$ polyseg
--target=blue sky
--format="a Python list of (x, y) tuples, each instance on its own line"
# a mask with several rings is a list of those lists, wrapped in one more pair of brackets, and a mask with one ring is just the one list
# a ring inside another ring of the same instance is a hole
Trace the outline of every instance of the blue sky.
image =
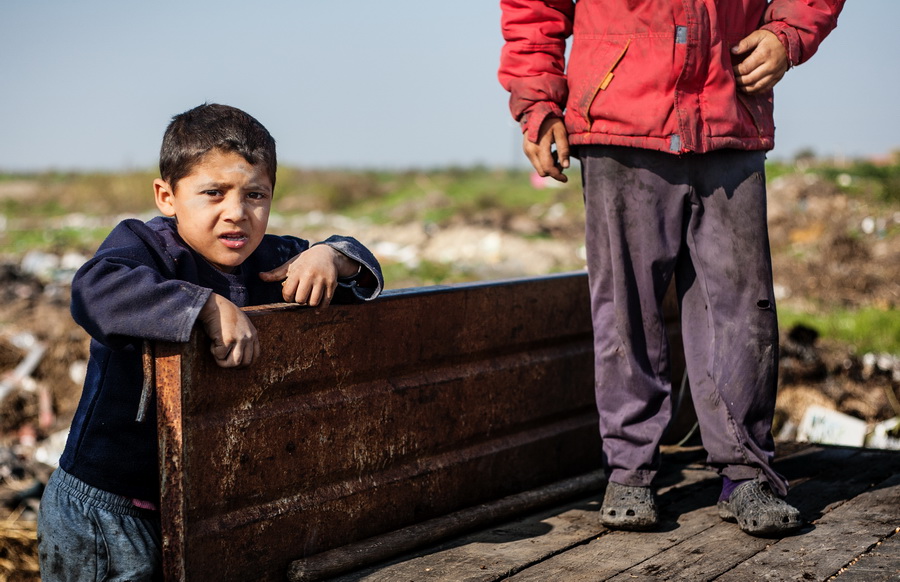
[[(507, 96), (495, 78), (500, 47), (499, 6), (495, 0), (306, 2), (283, 0), (232, 1), (36, 0), (1, 0), (0, 23), (0, 170), (115, 170), (153, 167), (162, 133), (171, 116), (207, 100), (242, 107), (263, 122), (278, 140), (281, 163), (306, 167), (413, 168), (479, 164), (494, 166), (522, 165), (519, 131), (508, 115)], [(883, 154), (900, 147), (900, 67), (899, 0), (850, 0), (834, 32), (811, 61), (789, 72), (776, 91), (776, 149), (771, 156), (787, 158), (805, 147), (822, 154), (852, 157)]]

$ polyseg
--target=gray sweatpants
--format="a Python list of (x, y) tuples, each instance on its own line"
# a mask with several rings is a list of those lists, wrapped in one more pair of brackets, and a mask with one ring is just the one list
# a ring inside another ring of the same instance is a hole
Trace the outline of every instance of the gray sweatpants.
[(162, 580), (160, 517), (157, 512), (136, 508), (129, 499), (93, 487), (58, 468), (51, 476), (42, 497), (38, 520), (38, 538), (42, 582), (146, 582)]
[(669, 355), (661, 304), (672, 277), (676, 278), (688, 375), (703, 442), (711, 465), (732, 480), (756, 478), (769, 482), (775, 492), (785, 495), (788, 483), (770, 467), (775, 450), (771, 430), (777, 380), (778, 336), (767, 229), (764, 152), (723, 151), (683, 156), (633, 148), (590, 146), (580, 148), (586, 208), (586, 247), (591, 293), (595, 356), (595, 386), (605, 467), (610, 480), (627, 485), (650, 485), (659, 467), (659, 442), (671, 415)]

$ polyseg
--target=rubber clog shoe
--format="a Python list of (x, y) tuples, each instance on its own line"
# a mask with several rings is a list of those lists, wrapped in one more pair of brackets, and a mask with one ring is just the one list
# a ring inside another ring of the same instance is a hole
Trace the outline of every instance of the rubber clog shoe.
[(625, 485), (609, 482), (606, 489), (600, 513), (601, 524), (612, 529), (642, 531), (651, 529), (659, 524), (659, 516), (655, 496), (650, 487)]
[(754, 536), (770, 536), (789, 533), (798, 529), (802, 526), (799, 510), (774, 495), (767, 484), (753, 479), (739, 485), (731, 494), (727, 500), (719, 501), (717, 506), (720, 517), (725, 521), (736, 522), (743, 531)]

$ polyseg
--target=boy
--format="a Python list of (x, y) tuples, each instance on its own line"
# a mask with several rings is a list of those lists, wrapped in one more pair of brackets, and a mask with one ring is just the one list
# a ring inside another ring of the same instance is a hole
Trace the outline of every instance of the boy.
[(158, 461), (155, 405), (151, 404), (146, 420), (136, 421), (142, 384), (141, 348), (143, 340), (188, 341), (194, 323), (200, 323), (210, 338), (212, 353), (220, 367), (250, 366), (261, 352), (254, 326), (239, 307), (284, 301), (323, 308), (333, 301), (363, 301), (375, 298), (384, 286), (379, 264), (369, 251), (352, 238), (335, 236), (313, 246), (296, 237), (265, 235), (275, 182), (276, 158), (274, 139), (257, 120), (236, 108), (207, 103), (174, 117), (165, 133), (160, 156), (160, 178), (153, 182), (156, 205), (163, 215), (146, 222), (127, 220), (118, 225), (75, 277), (72, 287), (72, 315), (92, 336), (90, 362), (82, 396), (58, 470), (52, 476), (43, 496), (39, 518), (39, 550), (43, 580), (161, 580)]
[[(661, 310), (662, 297), (675, 276), (692, 394), (709, 463), (724, 477), (718, 514), (751, 535), (781, 535), (801, 526), (799, 512), (784, 501), (788, 482), (770, 466), (775, 452), (771, 429), (775, 400), (778, 336), (766, 222), (764, 160), (774, 138), (772, 88), (790, 67), (808, 60), (835, 25), (844, 0), (594, 0), (501, 0), (504, 45), (498, 77), (509, 92), (512, 114), (523, 125), (525, 153), (539, 174), (565, 182), (571, 143), (581, 160), (586, 208), (586, 245), (594, 330), (596, 398), (608, 484), (601, 509), (601, 521), (606, 527), (637, 530), (655, 528), (660, 518), (651, 485), (659, 466), (659, 442), (671, 414), (668, 349)], [(567, 65), (564, 61), (567, 37), (574, 37)]]

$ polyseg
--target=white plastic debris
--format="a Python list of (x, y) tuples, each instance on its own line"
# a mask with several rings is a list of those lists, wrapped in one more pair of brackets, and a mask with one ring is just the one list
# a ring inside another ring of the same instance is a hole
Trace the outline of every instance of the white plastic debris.
[(76, 360), (69, 365), (68, 374), (73, 383), (80, 386), (83, 385), (87, 374), (87, 361), (83, 360)]
[(44, 280), (48, 280), (52, 279), (54, 273), (59, 267), (60, 258), (57, 255), (35, 250), (27, 252), (21, 259), (20, 268), (24, 272)]
[(866, 422), (840, 412), (815, 405), (811, 405), (807, 409), (798, 429), (797, 440), (822, 444), (861, 447), (865, 445), (867, 430)]
[(900, 417), (895, 417), (876, 424), (873, 429), (866, 442), (867, 447), (872, 448), (896, 450), (900, 450), (900, 421)]
[(69, 431), (70, 430), (66, 429), (52, 434), (42, 441), (40, 445), (34, 450), (34, 459), (39, 462), (54, 467), (58, 466), (60, 458), (64, 450)]
[(10, 342), (17, 347), (27, 351), (25, 356), (15, 369), (0, 378), (0, 401), (4, 398), (8, 392), (17, 387), (21, 386), (28, 390), (34, 390), (34, 385), (30, 376), (40, 362), (44, 355), (46, 347), (31, 334), (26, 332), (22, 332), (10, 338)]

